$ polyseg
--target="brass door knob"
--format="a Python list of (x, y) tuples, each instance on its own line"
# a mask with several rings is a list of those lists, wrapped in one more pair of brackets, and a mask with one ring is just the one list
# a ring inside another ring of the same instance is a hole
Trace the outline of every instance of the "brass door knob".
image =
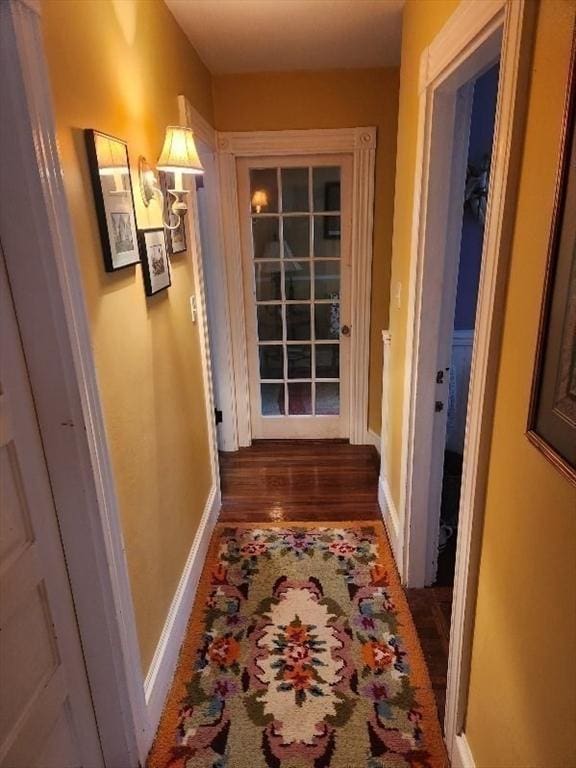
[(350, 334), (350, 327), (347, 325), (345, 325), (341, 327), (341, 335), (344, 336), (349, 336)]

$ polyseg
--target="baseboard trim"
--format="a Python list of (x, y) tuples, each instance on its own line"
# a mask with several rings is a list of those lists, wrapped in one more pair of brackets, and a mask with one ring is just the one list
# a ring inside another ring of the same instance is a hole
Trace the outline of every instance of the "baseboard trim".
[(196, 590), (205, 560), (210, 540), (221, 504), (220, 489), (214, 485), (208, 496), (199, 526), (195, 536), (151, 663), (144, 682), (144, 688), (150, 726), (150, 747), (152, 743), (172, 680), (186, 628), (192, 608)]
[(466, 737), (464, 733), (456, 735), (454, 739), (451, 760), (452, 768), (475, 768), (475, 762)]
[(378, 490), (378, 501), (387, 533), (389, 541), (400, 577), (403, 578), (403, 546), (399, 516), (395, 505), (387, 479), (381, 475), (379, 479)]
[(367, 444), (373, 445), (377, 449), (379, 456), (381, 453), (381, 437), (374, 430), (368, 429), (366, 434), (366, 438)]

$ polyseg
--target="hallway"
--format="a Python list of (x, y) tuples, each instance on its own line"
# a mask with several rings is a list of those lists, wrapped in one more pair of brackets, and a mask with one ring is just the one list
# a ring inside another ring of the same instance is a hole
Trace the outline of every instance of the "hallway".
[[(222, 453), (220, 457), (222, 492), (222, 508), (218, 521), (228, 523), (337, 521), (382, 520), (377, 500), (379, 456), (372, 446), (351, 445), (346, 441), (331, 440), (327, 441), (255, 441), (252, 446), (233, 453)], [(427, 665), (441, 722), (444, 716), (452, 592), (451, 588), (432, 588), (404, 590), (406, 595)]]
[(576, 0), (1, 0), (0, 5), (0, 187), (0, 276), (3, 316), (0, 354), (0, 496), (0, 768), (446, 768), (576, 768), (576, 399), (576, 40)]
[[(314, 757), (317, 766), (367, 764), (379, 768), (402, 756), (410, 766), (424, 762), (434, 768), (447, 766), (438, 711), (444, 705), (447, 644), (434, 644), (432, 590), (417, 590), (409, 597), (401, 587), (377, 505), (379, 456), (373, 447), (352, 445), (342, 440), (312, 441), (258, 441), (234, 454), (220, 454), (222, 507), (205, 562), (174, 679), (147, 764), (149, 768), (218, 764), (239, 768), (249, 765), (246, 758), (279, 767), (283, 761)], [(416, 606), (414, 628), (409, 617), (409, 603)], [(430, 653), (424, 658), (418, 645)]]

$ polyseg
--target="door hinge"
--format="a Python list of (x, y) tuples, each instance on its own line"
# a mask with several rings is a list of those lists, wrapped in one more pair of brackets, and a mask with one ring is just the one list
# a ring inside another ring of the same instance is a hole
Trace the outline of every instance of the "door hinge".
[(442, 370), (438, 370), (436, 376), (436, 383), (441, 385), (444, 381), (444, 371)]
[(444, 408), (444, 404), (442, 401), (438, 401), (438, 399), (435, 403), (435, 412), (441, 412)]
[(216, 408), (214, 409), (215, 417), (215, 421), (216, 425), (217, 425), (223, 422), (223, 415), (222, 411)]

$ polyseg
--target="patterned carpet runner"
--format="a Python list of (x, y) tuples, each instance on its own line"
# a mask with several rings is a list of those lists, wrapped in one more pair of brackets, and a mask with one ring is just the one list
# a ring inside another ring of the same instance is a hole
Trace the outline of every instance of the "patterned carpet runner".
[(303, 524), (217, 526), (199, 588), (170, 696), (147, 764), (149, 768), (440, 768), (447, 765), (433, 694), (414, 627), (381, 523), (322, 523), (315, 526)]

